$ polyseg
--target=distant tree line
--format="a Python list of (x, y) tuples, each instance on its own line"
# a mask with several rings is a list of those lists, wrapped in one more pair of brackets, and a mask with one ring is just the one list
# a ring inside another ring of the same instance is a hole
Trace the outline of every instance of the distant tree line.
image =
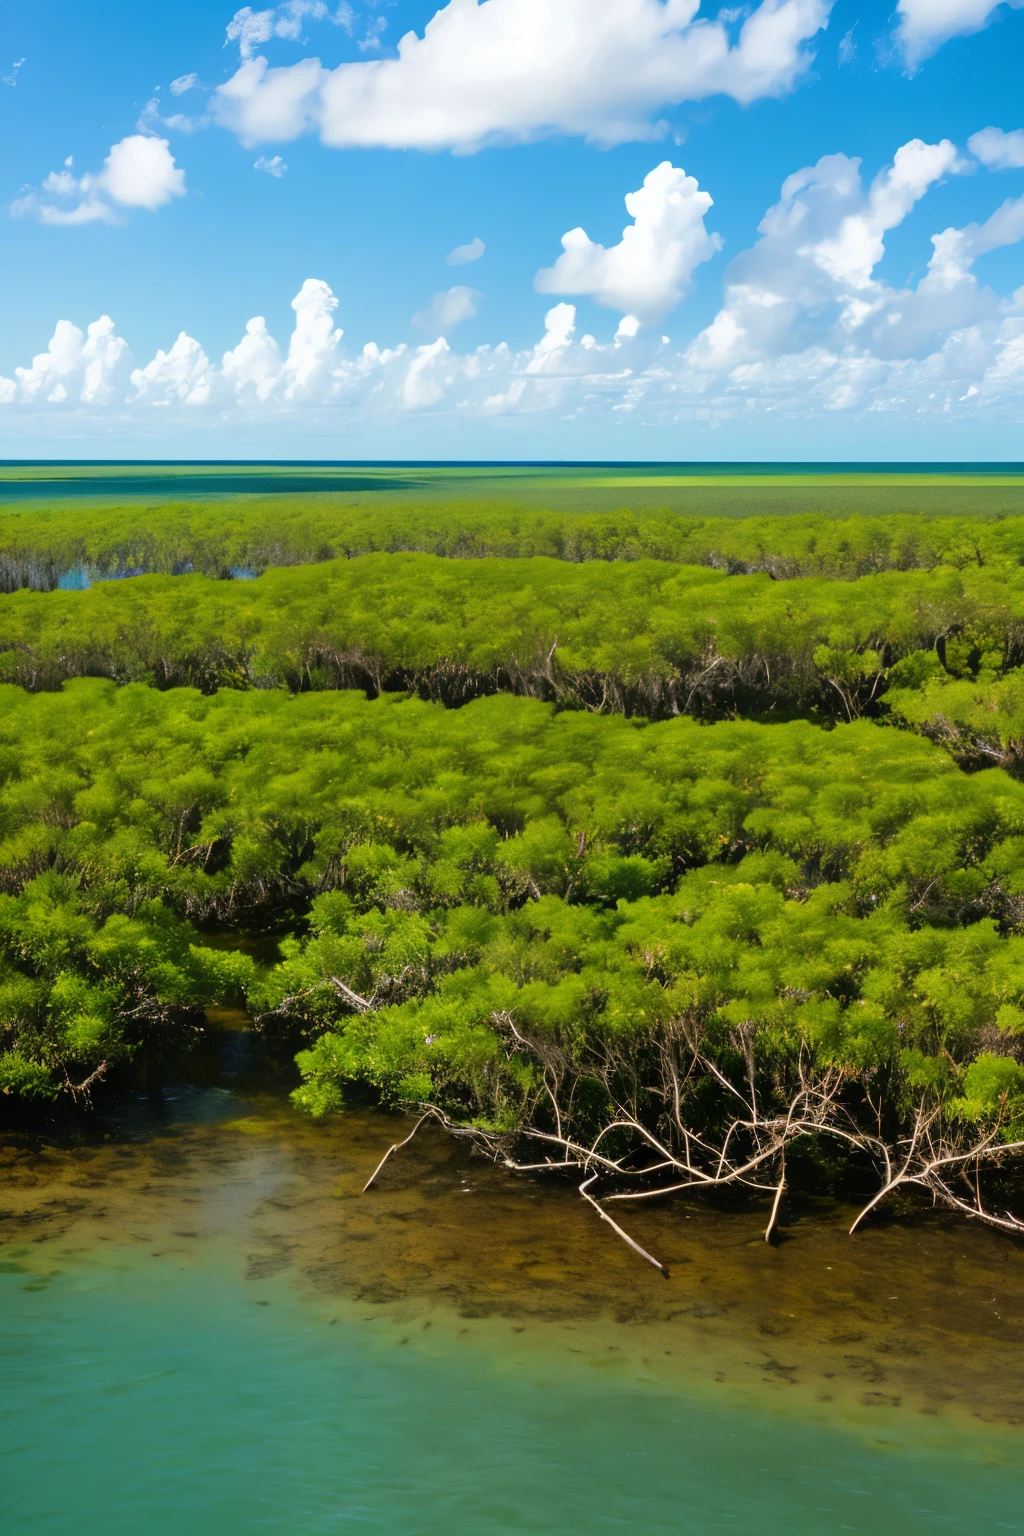
[[(1024, 550), (1024, 489), (947, 488), (948, 510), (940, 515), (919, 508), (942, 500), (943, 490), (873, 489), (854, 493), (827, 486), (803, 491), (687, 491), (684, 510), (652, 505), (603, 511), (562, 510), (527, 501), (434, 500), (401, 502), (308, 496), (178, 503), (156, 508), (75, 506), (5, 511), (0, 516), (0, 593), (24, 587), (51, 591), (68, 571), (85, 570), (97, 578), (143, 574), (228, 576), (234, 571), (259, 573), (273, 566), (307, 564), (374, 553), (420, 552), (453, 559), (546, 557), (570, 562), (660, 560), (783, 579), (811, 576), (848, 580), (882, 571), (1022, 564)], [(781, 496), (795, 500), (789, 515), (750, 515), (751, 509)], [(850, 516), (850, 501), (867, 509)], [(894, 501), (912, 510), (892, 511)]]
[(1016, 771), (1021, 763), (1020, 668), (1024, 658), (1024, 569), (1003, 565), (885, 572), (848, 582), (805, 577), (782, 582), (659, 561), (567, 563), (543, 557), (467, 561), (420, 554), (375, 555), (269, 571), (257, 582), (220, 582), (201, 577), (154, 577), (100, 585), (87, 592), (17, 592), (0, 600), (0, 677), (30, 689), (53, 689), (74, 675), (202, 688), (364, 689), (370, 694), (405, 691), (451, 706), (502, 690), (573, 708), (665, 718), (681, 713), (712, 721), (737, 714), (765, 719), (802, 715), (826, 723), (871, 716), (892, 718), (949, 746), (967, 766), (994, 760)]

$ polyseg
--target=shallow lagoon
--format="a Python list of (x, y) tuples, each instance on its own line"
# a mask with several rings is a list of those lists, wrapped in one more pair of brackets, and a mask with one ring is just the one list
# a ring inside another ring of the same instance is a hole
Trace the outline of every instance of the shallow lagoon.
[(1024, 1254), (1008, 1240), (942, 1223), (878, 1226), (849, 1243), (839, 1209), (802, 1212), (775, 1248), (761, 1242), (757, 1216), (680, 1205), (637, 1217), (636, 1234), (670, 1263), (669, 1281), (638, 1262), (569, 1191), (511, 1178), (430, 1129), (392, 1161), (373, 1192), (359, 1193), (397, 1124), (372, 1113), (317, 1126), (292, 1115), (278, 1095), (211, 1086), (140, 1100), (93, 1144), (48, 1147), (11, 1137), (0, 1161), (0, 1471), (6, 1532), (139, 1531), (454, 1533), (629, 1531), (696, 1533), (975, 1532), (1023, 1529)]
[(585, 490), (595, 506), (601, 506), (601, 492), (613, 492), (612, 507), (620, 492), (654, 491), (663, 502), (667, 491), (759, 489), (762, 511), (768, 509), (763, 496), (767, 489), (851, 491), (874, 489), (927, 491), (930, 498), (949, 489), (957, 495), (981, 488), (1017, 491), (1010, 503), (1019, 509), (1019, 493), (1024, 483), (1024, 464), (1017, 462), (627, 462), (263, 461), (148, 462), (144, 461), (6, 461), (0, 461), (0, 510), (14, 510), (37, 503), (65, 504), (86, 498), (123, 504), (276, 494), (384, 496), (418, 499), (435, 497), (545, 495)]

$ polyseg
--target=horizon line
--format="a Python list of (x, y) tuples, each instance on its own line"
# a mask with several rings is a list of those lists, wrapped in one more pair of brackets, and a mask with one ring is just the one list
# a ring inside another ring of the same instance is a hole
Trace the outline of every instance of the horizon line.
[(159, 458), (72, 459), (68, 458), (0, 459), (0, 470), (61, 468), (72, 469), (105, 468), (197, 468), (452, 469), (668, 469), (685, 470), (798, 469), (853, 472), (889, 469), (904, 472), (914, 469), (939, 472), (976, 471), (980, 469), (1024, 473), (1024, 461), (991, 459), (979, 460), (958, 460), (728, 459), (723, 460), (633, 459), (326, 459), (184, 458), (163, 457)]

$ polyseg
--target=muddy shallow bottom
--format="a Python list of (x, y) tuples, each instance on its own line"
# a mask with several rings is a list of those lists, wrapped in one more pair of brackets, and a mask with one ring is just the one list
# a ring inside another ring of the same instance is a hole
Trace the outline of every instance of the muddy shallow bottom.
[(102, 1144), (63, 1148), (10, 1140), (0, 1151), (0, 1479), (12, 1531), (208, 1530), (436, 1532), (721, 1531), (796, 1532), (1024, 1529), (1024, 1250), (998, 1235), (941, 1220), (873, 1227), (848, 1240), (844, 1211), (825, 1206), (794, 1219), (776, 1248), (763, 1244), (759, 1217), (678, 1204), (630, 1214), (631, 1230), (670, 1265), (668, 1280), (637, 1260), (569, 1189), (510, 1177), (427, 1126), (364, 1196), (360, 1188), (403, 1122), (369, 1112), (317, 1125), (293, 1115), (275, 1096), (183, 1087), (122, 1117)]

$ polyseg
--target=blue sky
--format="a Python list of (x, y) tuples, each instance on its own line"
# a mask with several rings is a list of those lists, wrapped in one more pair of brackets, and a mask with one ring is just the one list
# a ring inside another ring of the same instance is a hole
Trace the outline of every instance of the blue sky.
[[(187, 0), (164, 6), (38, 0), (5, 19), (0, 37), (4, 225), (0, 256), (0, 453), (6, 456), (197, 456), (680, 458), (1020, 458), (1024, 391), (1024, 0), (900, 0), (899, 5), (797, 0), (700, 7), (695, 0), (457, 0), (443, 8), (413, 0), (293, 0), (265, 9)], [(445, 259), (463, 245), (474, 260)]]

